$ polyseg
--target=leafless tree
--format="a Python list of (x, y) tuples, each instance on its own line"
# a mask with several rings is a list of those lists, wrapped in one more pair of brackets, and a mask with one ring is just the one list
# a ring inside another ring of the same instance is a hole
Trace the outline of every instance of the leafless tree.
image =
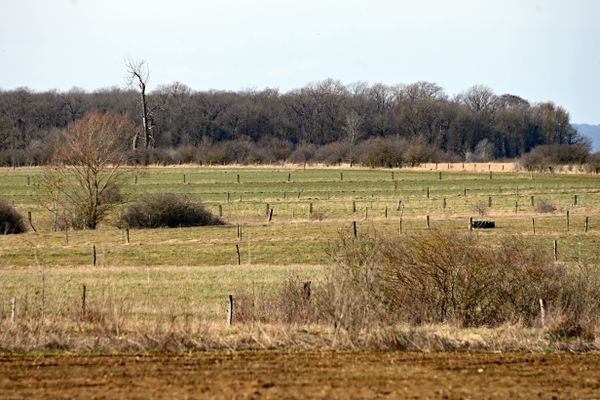
[[(147, 149), (154, 146), (155, 140), (154, 142), (153, 131), (154, 123), (152, 115), (148, 105), (146, 92), (149, 75), (149, 71), (145, 61), (139, 61), (127, 60), (126, 64), (128, 75), (128, 83), (132, 86), (137, 85), (140, 91), (140, 99), (142, 126), (144, 137), (144, 147)], [(132, 145), (134, 151), (138, 148), (139, 132), (136, 131), (134, 135)]]
[(46, 168), (43, 179), (43, 186), (45, 190), (44, 205), (55, 214), (55, 222), (61, 217), (66, 225), (78, 228), (96, 229), (97, 225), (120, 200), (120, 178), (124, 171), (122, 167), (126, 160), (127, 139), (135, 129), (126, 116), (117, 114), (91, 112), (80, 119), (69, 124), (56, 145), (52, 164)]

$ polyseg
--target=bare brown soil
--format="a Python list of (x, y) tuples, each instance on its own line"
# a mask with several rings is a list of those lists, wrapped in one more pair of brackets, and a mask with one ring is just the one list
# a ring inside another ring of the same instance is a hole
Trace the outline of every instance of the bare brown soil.
[(213, 398), (234, 399), (267, 398), (271, 399), (290, 398), (405, 398), (420, 399), (433, 398), (464, 399), (529, 398), (568, 399), (600, 398), (600, 354), (455, 353), (363, 352), (307, 352), (258, 351), (254, 352), (212, 352), (183, 355), (5, 355), (0, 357), (0, 398)]

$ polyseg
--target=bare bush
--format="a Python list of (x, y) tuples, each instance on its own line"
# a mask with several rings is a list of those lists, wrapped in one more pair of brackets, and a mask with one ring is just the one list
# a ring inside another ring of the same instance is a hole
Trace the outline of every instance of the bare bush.
[(479, 201), (475, 206), (475, 210), (480, 216), (484, 216), (487, 215), (488, 209), (488, 204), (482, 201)]
[[(401, 240), (380, 238), (369, 236), (357, 239), (341, 238), (334, 251), (338, 274), (326, 283), (326, 291), (331, 299), (331, 315), (339, 319), (353, 319), (352, 323), (346, 322), (344, 326), (369, 326), (363, 322), (370, 319), (384, 323), (396, 322), (423, 323), (452, 323), (464, 326), (496, 325), (521, 322), (531, 326), (539, 321), (539, 299), (543, 298), (558, 310), (566, 304), (573, 304), (573, 300), (566, 301), (567, 293), (573, 298), (581, 299), (575, 289), (564, 293), (565, 274), (551, 260), (550, 256), (516, 238), (511, 238), (496, 246), (484, 245), (477, 236), (432, 230), (406, 237)], [(575, 319), (580, 320), (581, 315), (568, 311)], [(600, 294), (600, 288), (592, 288), (591, 292)]]
[(170, 193), (147, 195), (144, 198), (128, 207), (121, 216), (119, 224), (121, 226), (132, 228), (187, 227), (195, 226), (222, 225), (225, 223), (215, 216), (200, 203), (181, 198), (174, 194)]
[(588, 158), (590, 151), (590, 146), (585, 143), (581, 144), (549, 144), (536, 146), (528, 153), (523, 155), (519, 161), (527, 170), (536, 170), (541, 171), (553, 169), (555, 165), (562, 164), (584, 164)]
[(556, 211), (557, 209), (555, 205), (544, 199), (538, 199), (535, 206), (535, 211), (539, 213), (551, 213)]
[(0, 234), (4, 235), (9, 234), (17, 234), (26, 232), (27, 229), (24, 221), (22, 216), (17, 211), (14, 207), (4, 200), (0, 199)]
[(311, 281), (302, 278), (297, 275), (289, 277), (276, 289), (275, 293), (268, 294), (263, 290), (256, 291), (238, 290), (234, 297), (236, 301), (234, 309), (234, 321), (242, 323), (258, 322), (267, 323), (280, 323), (298, 325), (311, 324), (320, 322), (322, 318), (318, 300), (324, 298), (320, 292), (316, 293)]
[(314, 212), (310, 214), (309, 219), (315, 221), (323, 221), (325, 218), (326, 220), (326, 215), (322, 212)]

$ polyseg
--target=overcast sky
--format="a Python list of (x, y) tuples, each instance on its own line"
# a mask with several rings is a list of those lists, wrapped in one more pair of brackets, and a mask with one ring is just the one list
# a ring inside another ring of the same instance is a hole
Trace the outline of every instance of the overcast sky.
[(477, 84), (489, 85), (497, 94), (512, 93), (534, 102), (550, 100), (568, 109), (574, 122), (600, 123), (600, 0), (370, 0), (366, 1), (340, 0), (189, 0), (0, 0), (0, 88), (7, 89), (25, 86), (37, 91), (52, 89), (65, 90), (77, 87), (89, 90), (126, 84), (124, 59), (146, 59), (150, 68), (150, 88), (178, 81), (196, 90), (216, 89), (231, 90), (271, 87), (285, 91), (328, 78), (338, 79), (345, 83), (360, 81), (396, 84), (422, 80), (439, 83), (451, 96)]

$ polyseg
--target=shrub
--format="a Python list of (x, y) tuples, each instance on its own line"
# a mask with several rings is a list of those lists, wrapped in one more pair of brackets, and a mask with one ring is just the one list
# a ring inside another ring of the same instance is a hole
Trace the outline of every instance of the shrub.
[(132, 228), (186, 227), (195, 226), (218, 225), (225, 224), (217, 217), (216, 217), (200, 203), (183, 199), (174, 194), (168, 193), (163, 194), (155, 194), (147, 196), (138, 202), (129, 206), (121, 216), (119, 225)]
[(556, 211), (558, 209), (553, 204), (548, 201), (543, 199), (539, 199), (536, 203), (535, 208), (536, 212), (541, 213), (551, 213)]
[(326, 220), (326, 215), (322, 212), (318, 212), (318, 211), (310, 214), (309, 219), (313, 221), (323, 221), (325, 218)]
[(589, 154), (589, 147), (585, 144), (552, 144), (548, 145), (541, 145), (537, 146), (528, 153), (521, 157), (520, 162), (526, 169), (543, 171), (548, 169), (552, 171), (553, 165), (562, 164), (584, 164), (588, 158)]
[(248, 290), (238, 290), (235, 295), (234, 321), (244, 323), (257, 322), (295, 324), (307, 324), (320, 322), (321, 316), (318, 299), (324, 298), (319, 291), (315, 294), (311, 282), (296, 275), (288, 277), (274, 293), (270, 294), (263, 288), (257, 291), (254, 287), (251, 294)]
[(477, 211), (480, 216), (484, 216), (487, 215), (488, 209), (488, 203), (486, 203), (482, 201), (479, 201), (475, 206), (475, 211)]
[(600, 152), (597, 152), (592, 154), (588, 157), (587, 164), (587, 168), (588, 172), (590, 172), (598, 174), (600, 173)]
[(355, 315), (364, 320), (345, 325), (362, 325), (365, 319), (373, 319), (383, 324), (398, 321), (420, 324), (425, 323), (454, 323), (465, 326), (497, 325), (508, 322), (523, 322), (530, 325), (535, 323), (539, 315), (538, 299), (543, 298), (550, 302), (558, 298), (559, 272), (547, 254), (542, 253), (514, 237), (497, 247), (481, 244), (477, 236), (433, 230), (405, 237), (401, 240), (379, 238), (372, 236), (356, 239), (342, 238), (333, 251), (339, 276), (332, 280), (337, 304), (352, 304), (353, 310), (347, 310), (337, 315)]
[(6, 235), (7, 234), (16, 234), (25, 232), (27, 229), (22, 216), (7, 202), (1, 199), (0, 200), (0, 234)]

